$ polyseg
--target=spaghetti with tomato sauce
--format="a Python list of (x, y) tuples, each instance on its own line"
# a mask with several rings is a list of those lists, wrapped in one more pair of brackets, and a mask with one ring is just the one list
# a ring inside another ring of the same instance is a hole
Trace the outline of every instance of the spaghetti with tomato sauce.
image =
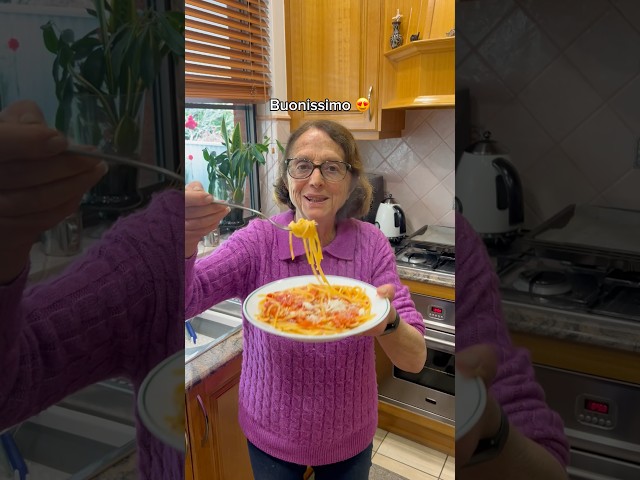
[(340, 333), (355, 328), (374, 317), (371, 311), (371, 301), (363, 288), (356, 286), (330, 285), (321, 268), (322, 248), (314, 221), (302, 218), (289, 224), (290, 231), (289, 240), (292, 261), (294, 257), (292, 237), (295, 236), (302, 239), (308, 263), (318, 283), (265, 294), (259, 303), (258, 319), (284, 332), (312, 335), (326, 335)]

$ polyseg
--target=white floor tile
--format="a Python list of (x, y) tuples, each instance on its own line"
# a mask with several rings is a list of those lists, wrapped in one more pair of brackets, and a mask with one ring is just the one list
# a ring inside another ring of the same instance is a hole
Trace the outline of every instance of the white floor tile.
[(373, 440), (373, 453), (374, 455), (377, 451), (381, 443), (382, 443), (388, 432), (385, 430), (378, 428), (377, 428), (375, 436)]
[(443, 469), (447, 455), (422, 445), (389, 432), (378, 449), (376, 455), (382, 455), (400, 462), (438, 478)]
[(455, 458), (451, 456), (448, 456), (444, 466), (444, 468), (440, 476), (440, 480), (455, 480)]
[(407, 478), (409, 480), (436, 480), (438, 476), (433, 476), (420, 470), (410, 467), (410, 466), (385, 456), (378, 453), (373, 456), (372, 462), (381, 467)]

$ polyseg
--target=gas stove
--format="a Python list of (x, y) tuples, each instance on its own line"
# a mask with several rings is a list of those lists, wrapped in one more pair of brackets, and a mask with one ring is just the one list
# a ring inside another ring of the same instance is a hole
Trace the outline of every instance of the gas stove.
[(410, 245), (396, 249), (396, 261), (398, 265), (405, 267), (431, 271), (442, 273), (455, 274), (455, 254), (453, 253), (439, 251), (436, 249), (431, 249), (427, 246)]
[(578, 265), (568, 261), (541, 257), (532, 249), (516, 254), (498, 258), (498, 273), (503, 300), (511, 302), (526, 305), (543, 307), (571, 312), (609, 317), (629, 321), (640, 321), (640, 272), (627, 272), (595, 266)]

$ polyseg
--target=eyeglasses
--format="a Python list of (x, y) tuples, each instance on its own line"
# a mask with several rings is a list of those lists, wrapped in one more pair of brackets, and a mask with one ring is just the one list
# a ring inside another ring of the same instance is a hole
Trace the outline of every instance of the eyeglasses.
[(338, 182), (345, 178), (347, 171), (351, 170), (352, 166), (346, 162), (329, 160), (319, 164), (315, 164), (309, 160), (304, 158), (291, 158), (286, 160), (287, 173), (294, 179), (305, 179), (310, 177), (316, 168), (320, 169), (321, 174), (327, 181), (334, 182)]

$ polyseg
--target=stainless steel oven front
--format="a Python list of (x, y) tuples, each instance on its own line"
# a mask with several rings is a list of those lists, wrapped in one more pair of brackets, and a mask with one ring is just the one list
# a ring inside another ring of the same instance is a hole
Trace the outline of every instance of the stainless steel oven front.
[(422, 313), (426, 329), (424, 337), (427, 350), (427, 358), (423, 369), (418, 373), (409, 373), (392, 365), (387, 375), (381, 378), (379, 384), (379, 397), (389, 403), (443, 423), (454, 425), (455, 409), (455, 305), (452, 301), (416, 294), (411, 294), (417, 309)]

